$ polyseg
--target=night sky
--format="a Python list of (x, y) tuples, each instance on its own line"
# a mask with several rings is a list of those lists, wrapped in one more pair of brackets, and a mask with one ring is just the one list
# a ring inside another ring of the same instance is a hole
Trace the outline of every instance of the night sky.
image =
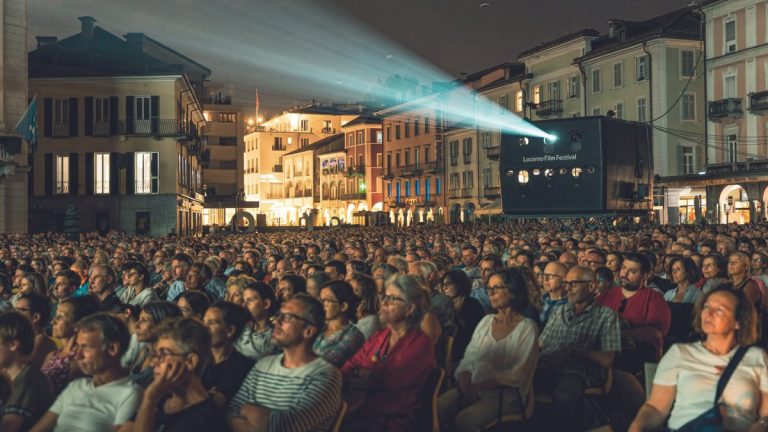
[[(66, 37), (79, 32), (78, 16), (91, 15), (97, 19), (97, 25), (120, 36), (127, 32), (142, 32), (213, 69), (212, 80), (230, 84), (236, 102), (245, 105), (247, 113), (253, 112), (255, 88), (259, 88), (262, 110), (272, 114), (296, 102), (303, 103), (314, 98), (324, 102), (358, 100), (365, 91), (362, 87), (376, 82), (380, 62), (388, 61), (372, 47), (382, 47), (382, 52), (408, 63), (409, 59), (420, 58), (445, 72), (447, 77), (457, 77), (460, 72), (472, 73), (497, 64), (515, 60), (518, 53), (544, 41), (588, 27), (606, 32), (608, 19), (643, 20), (687, 5), (689, 0), (486, 0), (490, 5), (482, 8), (480, 0), (230, 0), (226, 2), (191, 0), (133, 0), (129, 2), (80, 0), (28, 0), (28, 48), (35, 49), (34, 37), (40, 35)], [(343, 77), (345, 69), (355, 74), (354, 81)], [(361, 65), (361, 69), (347, 68), (354, 63)], [(317, 77), (333, 74), (320, 82)]]

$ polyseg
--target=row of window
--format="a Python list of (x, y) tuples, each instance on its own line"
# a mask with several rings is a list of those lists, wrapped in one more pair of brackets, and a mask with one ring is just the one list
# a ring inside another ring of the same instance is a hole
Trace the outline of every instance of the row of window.
[[(420, 118), (409, 119), (402, 122), (398, 122), (394, 123), (394, 139), (399, 140), (401, 137), (401, 130), (404, 131), (405, 138), (410, 138), (412, 133), (415, 136), (419, 136), (422, 132), (426, 134), (430, 133), (430, 118), (426, 115), (423, 119), (423, 126)], [(393, 138), (392, 134), (393, 124), (386, 124), (386, 138), (387, 142), (391, 142)]]
[[(412, 196), (422, 196), (421, 182), (418, 178), (412, 182), (409, 179), (401, 182), (387, 182), (387, 197), (391, 198), (393, 195), (397, 203), (404, 197), (408, 198)], [(442, 193), (442, 184), (440, 176), (435, 178), (435, 187), (433, 192), (431, 189), (431, 177), (426, 177), (424, 181), (424, 196), (427, 201), (433, 193), (438, 196)], [(393, 184), (394, 186), (394, 196), (393, 193)]]
[[(417, 166), (421, 165), (421, 148), (416, 146), (411, 154), (411, 148), (400, 150), (395, 152), (395, 162), (394, 167), (408, 166), (413, 165)], [(432, 158), (431, 155), (431, 149), (428, 145), (424, 147), (424, 162), (429, 163)], [(392, 159), (392, 153), (388, 152), (386, 156), (386, 168), (389, 169), (393, 168)], [(377, 163), (380, 162), (379, 155), (377, 155)], [(413, 159), (410, 158), (413, 153)]]
[[(350, 147), (356, 145), (361, 145), (366, 143), (366, 139), (365, 134), (366, 130), (357, 130), (359, 131), (347, 133), (345, 143), (345, 147)], [(379, 144), (382, 143), (382, 130), (367, 130), (374, 134), (373, 139), (376, 140), (372, 142)]]
[[(77, 185), (79, 181), (78, 168), (78, 153), (69, 154), (46, 154), (46, 165), (51, 164), (51, 170), (46, 166), (46, 195), (77, 194)], [(86, 153), (86, 194), (117, 194), (117, 182), (118, 178), (116, 154), (108, 153)], [(132, 169), (128, 176), (127, 192), (137, 194), (159, 194), (159, 152), (134, 152), (132, 156)], [(48, 178), (52, 174), (52, 178)]]

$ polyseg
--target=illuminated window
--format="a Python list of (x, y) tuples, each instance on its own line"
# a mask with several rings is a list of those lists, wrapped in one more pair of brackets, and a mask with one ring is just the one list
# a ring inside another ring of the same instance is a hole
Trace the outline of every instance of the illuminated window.
[(70, 162), (69, 155), (56, 155), (55, 164), (55, 179), (56, 177), (55, 190), (55, 194), (69, 194), (70, 189), (69, 180), (70, 175), (69, 172), (69, 168)]
[(537, 103), (536, 104), (540, 103), (541, 99), (541, 91), (542, 89), (540, 85), (534, 87), (533, 99), (533, 103)]
[(110, 153), (94, 153), (94, 190), (95, 194), (110, 194)]
[[(158, 193), (159, 185), (159, 153), (155, 152), (137, 152), (135, 155), (135, 194), (154, 194)], [(186, 176), (183, 171), (178, 173), (182, 178)]]

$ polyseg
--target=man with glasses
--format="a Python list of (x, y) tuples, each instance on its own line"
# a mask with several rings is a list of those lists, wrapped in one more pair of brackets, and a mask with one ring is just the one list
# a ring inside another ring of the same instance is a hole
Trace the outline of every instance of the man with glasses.
[(315, 340), (323, 330), (325, 313), (322, 304), (316, 299), (304, 294), (298, 294), (283, 304), (274, 322), (273, 341), (283, 349), (283, 353), (263, 358), (252, 369), (228, 407), (227, 412), (233, 432), (260, 430), (286, 430), (295, 431), (328, 430), (338, 412), (341, 401), (341, 376), (340, 371), (314, 353), (313, 346)]
[(542, 287), (544, 293), (542, 297), (542, 306), (539, 316), (542, 326), (546, 324), (552, 312), (559, 306), (567, 303), (566, 290), (563, 282), (568, 270), (566, 266), (559, 262), (549, 262), (546, 266), (542, 275)]
[(538, 390), (552, 394), (554, 410), (559, 415), (553, 420), (559, 423), (552, 430), (582, 430), (584, 421), (584, 389), (603, 385), (606, 377), (605, 371), (612, 366), (615, 354), (621, 349), (618, 317), (614, 311), (595, 303), (596, 277), (592, 270), (584, 266), (575, 266), (568, 271), (563, 283), (567, 291), (568, 303), (554, 310), (542, 332), (539, 339), (541, 350), (534, 383)]

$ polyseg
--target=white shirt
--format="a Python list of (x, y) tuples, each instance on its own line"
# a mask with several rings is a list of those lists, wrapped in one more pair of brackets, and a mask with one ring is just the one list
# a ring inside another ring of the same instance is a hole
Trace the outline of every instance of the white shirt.
[[(513, 331), (497, 342), (492, 335), (492, 328), (494, 315), (486, 315), (477, 326), (470, 342), (465, 351), (464, 356), (455, 372), (456, 377), (466, 370), (472, 374), (472, 383), (478, 383), (494, 378), (503, 385), (519, 388), (521, 395), (525, 398), (530, 390), (538, 358), (538, 330), (536, 324), (531, 319), (525, 318), (517, 325)], [(496, 390), (480, 391), (479, 396), (486, 398), (495, 399), (499, 396)], [(510, 397), (504, 401), (514, 401)]]
[[(676, 398), (668, 423), (669, 428), (678, 429), (701, 414), (713, 407), (717, 383), (728, 362), (735, 352), (736, 348), (726, 355), (716, 355), (707, 350), (701, 342), (673, 345), (661, 360), (654, 378), (654, 384), (676, 387)], [(758, 418), (758, 411), (761, 396), (760, 392), (768, 392), (768, 358), (761, 348), (751, 347), (747, 352), (734, 372), (724, 390), (721, 401), (725, 405), (724, 420), (724, 429), (731, 431), (746, 431)]]
[(58, 397), (49, 410), (59, 416), (54, 432), (100, 432), (113, 430), (113, 426), (122, 424), (129, 420), (137, 410), (143, 392), (141, 387), (131, 382), (130, 376), (96, 387), (92, 383), (93, 378), (82, 378), (72, 381)]

